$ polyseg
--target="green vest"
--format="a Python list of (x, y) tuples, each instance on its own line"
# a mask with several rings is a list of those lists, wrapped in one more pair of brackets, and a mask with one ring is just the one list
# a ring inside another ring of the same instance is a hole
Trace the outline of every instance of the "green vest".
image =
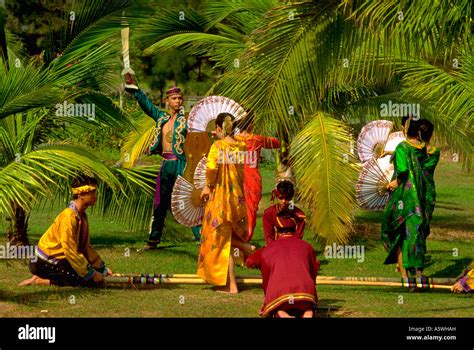
[[(163, 151), (162, 146), (162, 127), (168, 122), (171, 117), (169, 114), (155, 107), (153, 104), (141, 89), (134, 93), (139, 104), (145, 113), (154, 119), (156, 123), (154, 131), (154, 135), (148, 151), (151, 154), (162, 154)], [(187, 123), (183, 109), (181, 109), (174, 123), (174, 131), (172, 141), (172, 151), (179, 159), (185, 161), (186, 159), (184, 151), (184, 144), (187, 133)]]

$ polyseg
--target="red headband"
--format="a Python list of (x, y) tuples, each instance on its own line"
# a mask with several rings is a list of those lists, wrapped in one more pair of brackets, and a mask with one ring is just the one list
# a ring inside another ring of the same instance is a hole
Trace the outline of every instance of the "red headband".
[(182, 92), (180, 88), (178, 87), (172, 87), (166, 91), (166, 95), (169, 96), (173, 94), (182, 94)]

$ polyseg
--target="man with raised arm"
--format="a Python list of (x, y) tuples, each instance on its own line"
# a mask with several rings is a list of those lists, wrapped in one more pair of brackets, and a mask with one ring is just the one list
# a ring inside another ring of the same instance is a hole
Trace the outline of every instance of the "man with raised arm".
[[(186, 159), (184, 151), (184, 144), (187, 133), (187, 123), (184, 113), (182, 92), (180, 88), (173, 86), (166, 91), (166, 103), (168, 107), (168, 111), (163, 111), (157, 108), (144, 93), (135, 83), (133, 77), (129, 74), (125, 74), (125, 90), (134, 95), (143, 111), (149, 116), (155, 120), (156, 124), (153, 138), (148, 151), (151, 154), (160, 154), (163, 158), (163, 162), (157, 177), (153, 219), (152, 225), (147, 244), (147, 249), (156, 249), (158, 245), (161, 241), (165, 218), (168, 210), (171, 206), (171, 198), (173, 187), (178, 176), (183, 174), (186, 163)], [(199, 241), (199, 237), (200, 225), (192, 228), (195, 239)]]

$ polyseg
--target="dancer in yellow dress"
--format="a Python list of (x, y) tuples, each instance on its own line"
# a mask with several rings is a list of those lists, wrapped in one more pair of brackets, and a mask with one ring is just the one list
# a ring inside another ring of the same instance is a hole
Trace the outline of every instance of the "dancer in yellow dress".
[(232, 135), (234, 128), (233, 123), (234, 117), (227, 113), (220, 113), (216, 119), (216, 135), (219, 139), (212, 145), (208, 155), (206, 177), (206, 185), (200, 197), (207, 201), (202, 224), (201, 243), (197, 274), (207, 282), (222, 287), (220, 291), (234, 294), (239, 293), (235, 279), (233, 256), (242, 253), (248, 257), (256, 247), (247, 243), (249, 233), (244, 191), (244, 176), (243, 171), (246, 158), (246, 148), (245, 143), (236, 141)]

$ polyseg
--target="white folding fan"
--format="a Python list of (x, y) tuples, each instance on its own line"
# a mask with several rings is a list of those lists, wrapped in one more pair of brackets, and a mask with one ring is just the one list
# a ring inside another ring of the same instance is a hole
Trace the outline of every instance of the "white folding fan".
[(206, 183), (206, 175), (207, 161), (207, 157), (203, 157), (199, 162), (196, 167), (194, 174), (194, 187), (197, 189), (202, 189), (205, 187)]
[(363, 167), (356, 185), (356, 197), (360, 207), (369, 210), (375, 211), (384, 209), (389, 197), (387, 186), (391, 179), (394, 171), (393, 164), (390, 163), (390, 156), (386, 156), (382, 158), (373, 158), (363, 164)]
[(386, 151), (394, 152), (398, 144), (405, 140), (405, 136), (403, 132), (394, 132), (390, 134), (387, 141), (385, 145), (384, 151), (388, 152)]
[(201, 224), (204, 210), (203, 202), (201, 201), (200, 196), (202, 189), (197, 189), (189, 182), (181, 176), (178, 177), (173, 188), (171, 203), (171, 210), (176, 220), (181, 224), (188, 227), (193, 227)]
[(222, 96), (208, 96), (197, 103), (191, 110), (188, 119), (188, 128), (190, 132), (199, 132), (210, 131), (208, 125), (212, 120), (216, 119), (217, 115), (225, 112), (231, 114), (238, 120), (244, 118), (247, 114), (241, 106), (232, 99)]
[(357, 143), (357, 149), (359, 157), (362, 162), (366, 162), (374, 157), (378, 157), (383, 150), (392, 129), (393, 123), (389, 121), (385, 120), (377, 120), (369, 123), (363, 127), (359, 135)]

